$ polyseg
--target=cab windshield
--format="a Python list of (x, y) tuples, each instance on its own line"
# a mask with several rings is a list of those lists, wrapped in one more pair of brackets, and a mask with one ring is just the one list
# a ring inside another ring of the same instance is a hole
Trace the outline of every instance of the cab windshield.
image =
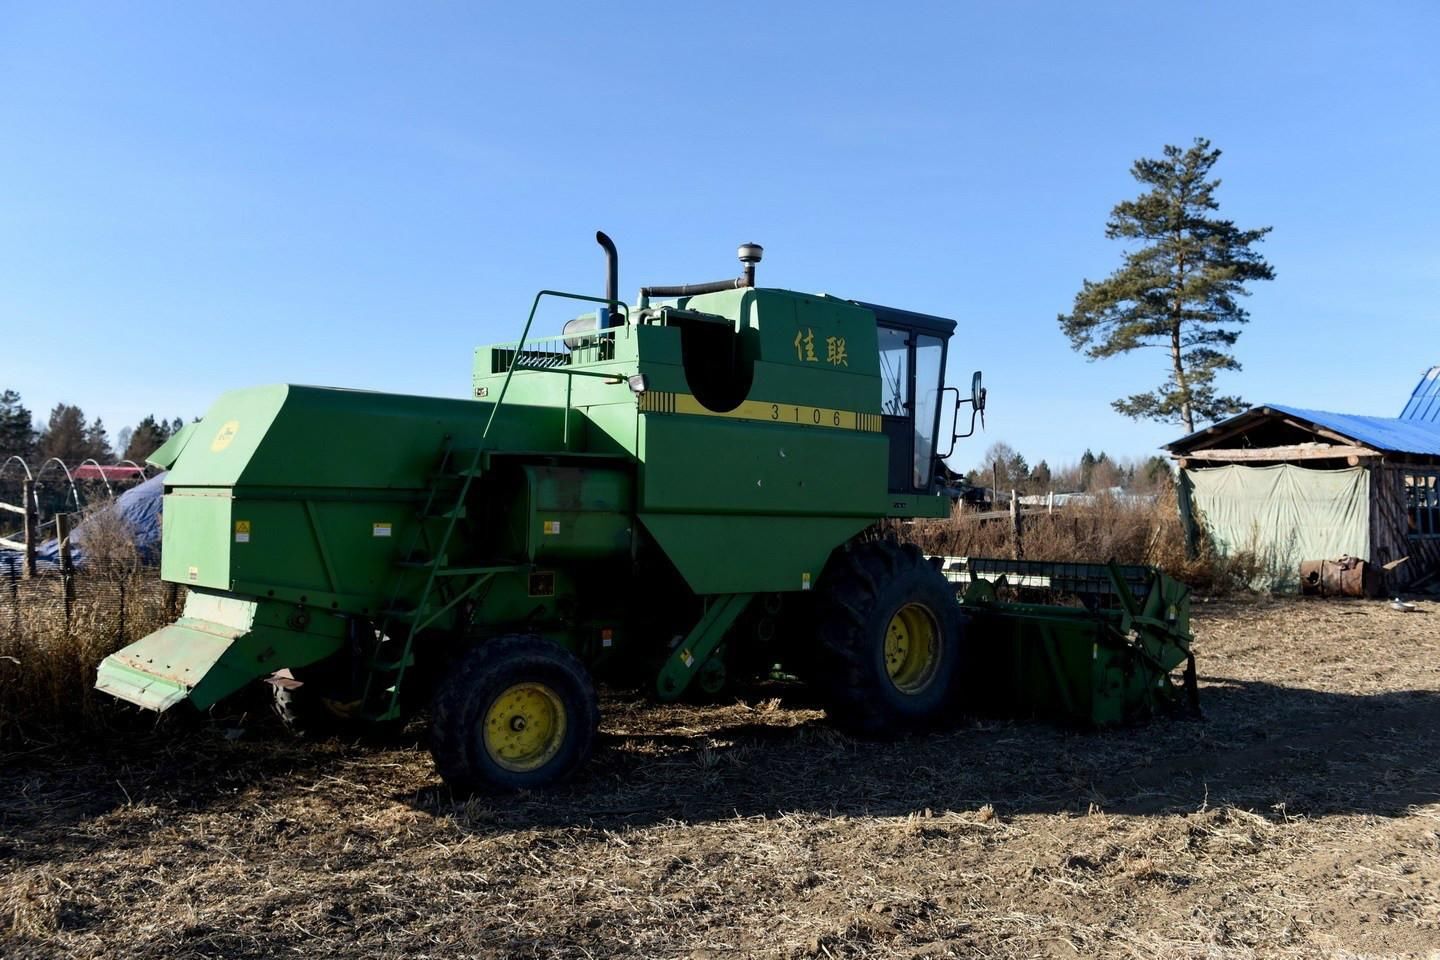
[(935, 439), (938, 427), (939, 407), (944, 351), (943, 341), (935, 337), (920, 335), (916, 338), (914, 369), (915, 393), (915, 445), (914, 459), (915, 485), (917, 489), (926, 488), (930, 482), (935, 450)]

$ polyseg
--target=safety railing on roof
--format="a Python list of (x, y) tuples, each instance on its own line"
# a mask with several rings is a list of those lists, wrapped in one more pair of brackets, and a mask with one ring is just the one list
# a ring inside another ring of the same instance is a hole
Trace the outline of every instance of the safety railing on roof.
[[(506, 397), (512, 377), (517, 370), (567, 374), (565, 413), (565, 445), (568, 450), (569, 438), (569, 413), (571, 392), (568, 377), (579, 376), (601, 377), (619, 383), (626, 382), (609, 373), (574, 369), (570, 366), (574, 361), (572, 354), (545, 347), (527, 349), (531, 327), (541, 301), (546, 297), (566, 299), (603, 305), (620, 314), (622, 320), (621, 325), (574, 335), (583, 339), (600, 339), (600, 335), (629, 327), (629, 313), (627, 304), (617, 300), (552, 290), (541, 290), (536, 295), (520, 337), (514, 344), (502, 344), (496, 349), (513, 351), (504, 368), (505, 377), (482, 434), (482, 439), (486, 438)], [(562, 345), (567, 338), (561, 335), (540, 342), (556, 341)]]

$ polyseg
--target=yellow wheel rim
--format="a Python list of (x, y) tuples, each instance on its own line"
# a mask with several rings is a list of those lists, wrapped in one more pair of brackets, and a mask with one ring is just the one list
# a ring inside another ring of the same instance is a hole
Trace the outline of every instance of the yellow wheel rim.
[(341, 701), (321, 696), (320, 703), (327, 713), (338, 719), (349, 720), (358, 715), (362, 702), (358, 700), (352, 701)]
[(917, 693), (929, 685), (935, 676), (940, 657), (939, 629), (936, 620), (927, 608), (920, 604), (911, 602), (901, 607), (892, 617), (887, 627), (884, 646), (885, 669), (891, 681), (901, 692), (909, 694)]
[(529, 772), (541, 768), (557, 754), (564, 739), (567, 724), (564, 705), (557, 694), (545, 684), (527, 682), (514, 685), (502, 691), (487, 710), (484, 725), (484, 743), (487, 753), (500, 767), (515, 772)]

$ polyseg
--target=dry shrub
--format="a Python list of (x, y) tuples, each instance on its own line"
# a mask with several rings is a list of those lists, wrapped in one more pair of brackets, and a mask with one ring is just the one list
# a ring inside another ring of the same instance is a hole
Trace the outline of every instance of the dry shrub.
[(96, 667), (105, 656), (172, 619), (177, 598), (159, 579), (156, 569), (143, 566), (127, 523), (106, 504), (95, 507), (82, 517), (74, 541), (83, 545), (85, 564), (67, 582), (59, 572), (42, 573), (33, 579), (0, 578), (0, 742), (27, 742), (93, 730), (105, 724), (110, 698), (97, 695), (93, 689)]
[[(1187, 557), (1184, 531), (1174, 495), (1162, 493), (1152, 502), (1118, 499), (1102, 495), (1089, 505), (1068, 505), (1055, 511), (1028, 513), (1023, 515), (1019, 554), (1027, 559), (1087, 563), (1115, 562), (1156, 566), (1199, 590), (1216, 596), (1284, 580), (1276, 576), (1274, 557), (1252, 549), (1220, 554), (1202, 529), (1197, 531), (1197, 557)], [(915, 522), (897, 527), (900, 538), (916, 543), (929, 555), (1012, 558), (1018, 555), (1009, 517), (984, 517), (957, 507), (948, 520)]]

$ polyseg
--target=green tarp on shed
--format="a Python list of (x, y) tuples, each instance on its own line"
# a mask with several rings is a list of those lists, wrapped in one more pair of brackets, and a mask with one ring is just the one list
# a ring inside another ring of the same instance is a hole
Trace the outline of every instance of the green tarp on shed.
[(1335, 470), (1308, 469), (1289, 464), (1257, 467), (1233, 465), (1180, 471), (1194, 510), (1219, 552), (1226, 555), (1247, 550), (1263, 558), (1285, 580), (1296, 578), (1301, 560), (1334, 559), (1346, 554), (1370, 560), (1369, 475), (1363, 467)]

